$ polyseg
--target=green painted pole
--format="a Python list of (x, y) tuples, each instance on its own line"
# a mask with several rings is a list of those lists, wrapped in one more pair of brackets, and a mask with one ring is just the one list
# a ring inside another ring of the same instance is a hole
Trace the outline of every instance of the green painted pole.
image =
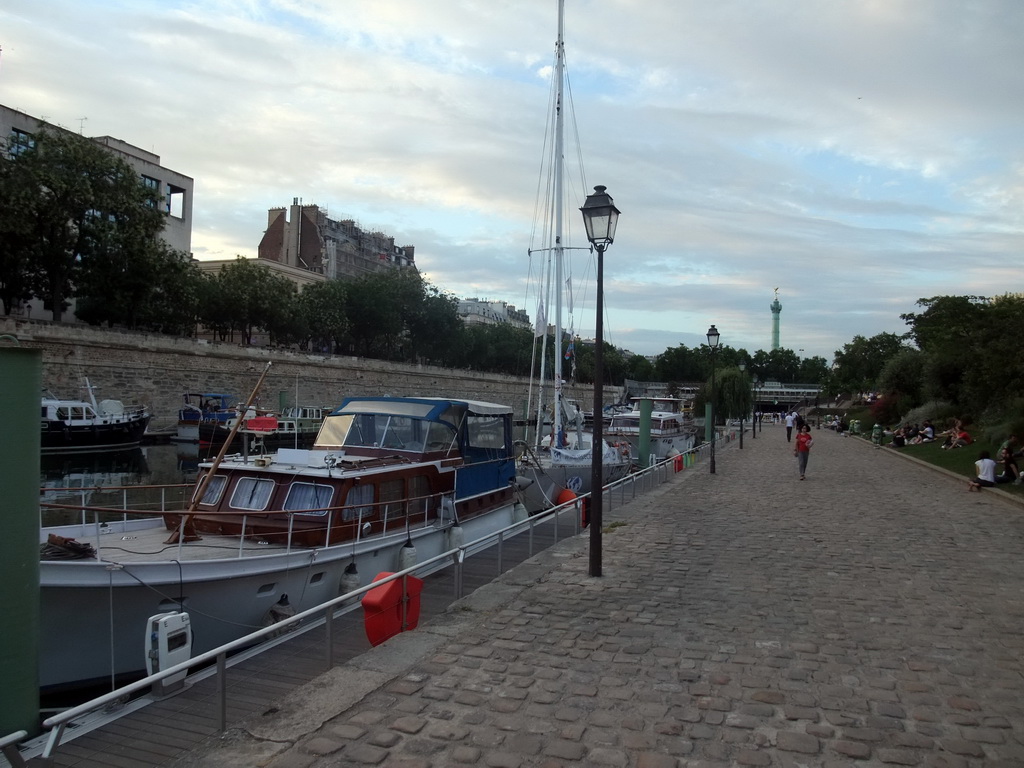
[(712, 433), (713, 427), (712, 420), (711, 403), (709, 402), (705, 404), (705, 442), (710, 443), (712, 438)]
[(649, 398), (642, 398), (640, 402), (639, 445), (639, 460), (641, 469), (649, 466), (650, 448), (650, 435), (652, 423), (653, 400)]
[(21, 730), (35, 735), (39, 730), (39, 694), (38, 651), (40, 631), (39, 562), (39, 516), (41, 350), (5, 346), (8, 336), (0, 340), (0, 401), (5, 404), (6, 438), (0, 441), (0, 483), (4, 496), (4, 534), (0, 539), (0, 582), (4, 585), (6, 620), (0, 635), (0, 678), (3, 690), (0, 700), (0, 736)]

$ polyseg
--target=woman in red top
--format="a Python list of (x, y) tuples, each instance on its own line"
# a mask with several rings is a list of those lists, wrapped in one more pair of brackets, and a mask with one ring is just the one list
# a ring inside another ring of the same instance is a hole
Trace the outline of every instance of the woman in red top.
[(799, 480), (804, 480), (810, 449), (813, 444), (813, 440), (810, 433), (810, 425), (804, 425), (797, 436), (794, 450), (794, 454), (798, 459), (799, 474), (800, 474)]

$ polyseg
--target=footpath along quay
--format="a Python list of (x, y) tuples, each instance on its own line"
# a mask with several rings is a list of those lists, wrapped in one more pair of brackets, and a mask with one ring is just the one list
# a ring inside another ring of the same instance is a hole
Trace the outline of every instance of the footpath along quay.
[(451, 607), (444, 616), (337, 667), (226, 733), (179, 757), (172, 766), (302, 768), (313, 766), (621, 766), (633, 768), (720, 766), (1024, 766), (1024, 510), (989, 492), (967, 493), (965, 479), (953, 479), (859, 440), (817, 429), (806, 480), (801, 482), (783, 427), (768, 427), (754, 439), (719, 450), (715, 476), (705, 460), (605, 518), (602, 578), (589, 578), (587, 534), (557, 544)]

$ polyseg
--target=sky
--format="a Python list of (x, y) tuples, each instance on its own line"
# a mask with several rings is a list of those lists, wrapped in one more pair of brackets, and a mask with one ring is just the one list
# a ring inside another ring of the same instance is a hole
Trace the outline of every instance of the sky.
[[(704, 343), (707, 327), (715, 323), (724, 345), (752, 352), (771, 349), (771, 303), (779, 291), (781, 347), (829, 360), (855, 337), (908, 331), (901, 314), (920, 311), (918, 299), (946, 295), (996, 296), (1024, 290), (1024, 1), (1005, 0), (566, 0), (564, 41), (573, 113), (567, 123), (567, 170), (581, 157), (585, 171), (568, 181), (566, 231), (575, 314), (564, 322), (585, 338), (595, 333), (595, 266), (577, 210), (593, 185), (605, 184), (621, 212), (616, 238), (604, 256), (605, 340), (641, 355)], [(193, 255), (201, 260), (255, 255), (271, 209), (297, 198), (416, 247), (416, 265), (433, 285), (457, 296), (506, 301), (536, 315), (537, 284), (544, 267), (537, 214), (557, 26), (557, 0), (6, 0), (0, 8), (0, 103), (90, 136), (111, 135), (159, 155), (163, 165), (195, 179)]]

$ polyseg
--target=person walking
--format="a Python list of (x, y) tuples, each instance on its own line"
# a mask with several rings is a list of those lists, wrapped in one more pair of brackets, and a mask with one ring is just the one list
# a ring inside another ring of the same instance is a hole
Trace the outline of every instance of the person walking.
[(791, 442), (793, 428), (795, 421), (795, 413), (787, 411), (785, 418), (786, 436), (787, 442)]
[(804, 481), (811, 446), (813, 445), (813, 439), (811, 435), (810, 426), (805, 424), (797, 436), (794, 451), (794, 456), (798, 458), (799, 479)]

